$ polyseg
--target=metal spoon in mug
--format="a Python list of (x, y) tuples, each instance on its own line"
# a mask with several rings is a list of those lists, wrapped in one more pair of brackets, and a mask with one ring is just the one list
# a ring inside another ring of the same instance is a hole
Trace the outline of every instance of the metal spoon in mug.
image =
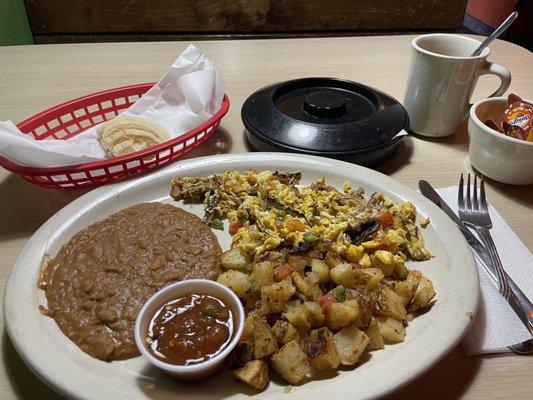
[(493, 33), (486, 38), (480, 45), (470, 56), (472, 57), (480, 55), (483, 49), (489, 45), (492, 41), (498, 37), (505, 31), (509, 28), (518, 16), (518, 12), (516, 11), (509, 15), (506, 19), (499, 27), (495, 29)]

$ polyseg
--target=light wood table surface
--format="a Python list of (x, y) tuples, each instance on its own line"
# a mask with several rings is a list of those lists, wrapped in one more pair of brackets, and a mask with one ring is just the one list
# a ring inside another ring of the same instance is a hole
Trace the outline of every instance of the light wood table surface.
[[(284, 80), (309, 76), (328, 76), (350, 79), (381, 89), (402, 101), (409, 65), (411, 36), (371, 37), (230, 41), (207, 41), (195, 43), (214, 60), (224, 80), (232, 105), (216, 136), (188, 156), (249, 151), (243, 139), (243, 128), (240, 118), (240, 109), (246, 97), (264, 85)], [(46, 108), (75, 97), (112, 87), (157, 80), (188, 43), (182, 42), (155, 43), (81, 44), (0, 47), (0, 120), (20, 121)], [(533, 398), (533, 357), (511, 355), (466, 357), (459, 346), (420, 379), (406, 387), (394, 397), (401, 399), (430, 397), (434, 399), (466, 398), (471, 399), (520, 399)], [(2, 290), (17, 255), (27, 240), (41, 224), (62, 207), (85, 192), (81, 191), (57, 191), (39, 188), (0, 168), (0, 286)], [(468, 158), (468, 137), (464, 125), (455, 135), (441, 139), (407, 138), (396, 156), (376, 169), (415, 189), (419, 179), (426, 179), (437, 187), (456, 185), (460, 172), (471, 170)], [(59, 399), (58, 395), (39, 381), (24, 364), (15, 351), (4, 329), (2, 329), (2, 362), (0, 366), (0, 399)], [(533, 249), (533, 186), (518, 187), (488, 182), (488, 197), (529, 249)], [(511, 43), (497, 41), (492, 44), (490, 60), (508, 66), (513, 76), (510, 90), (529, 98), (533, 98), (533, 54)], [(499, 81), (494, 76), (482, 76), (473, 97), (474, 101), (487, 95), (498, 87)]]

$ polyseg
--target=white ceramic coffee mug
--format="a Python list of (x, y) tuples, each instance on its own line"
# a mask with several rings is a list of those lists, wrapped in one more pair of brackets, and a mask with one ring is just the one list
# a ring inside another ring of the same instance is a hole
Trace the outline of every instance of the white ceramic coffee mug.
[(487, 74), (497, 75), (501, 80), (501, 85), (490, 97), (502, 95), (508, 88), (511, 82), (511, 75), (506, 67), (486, 61), (491, 51), (487, 46), (480, 55), (475, 57), (468, 56), (480, 45), (479, 41), (463, 36), (452, 34), (429, 34), (416, 37), (412, 42), (412, 56), (404, 102), (410, 118), (410, 128), (412, 132), (425, 136), (438, 137), (451, 135), (456, 131), (461, 123), (467, 119), (470, 106), (470, 98), (480, 75)]

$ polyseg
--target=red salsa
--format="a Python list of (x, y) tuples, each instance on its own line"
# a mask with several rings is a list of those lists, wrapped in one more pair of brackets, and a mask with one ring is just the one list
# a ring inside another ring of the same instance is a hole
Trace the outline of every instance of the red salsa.
[(150, 323), (146, 337), (149, 348), (154, 355), (163, 361), (177, 365), (188, 365), (200, 363), (212, 358), (221, 352), (230, 341), (233, 327), (232, 312), (222, 301), (213, 296), (201, 294), (190, 294), (165, 304), (156, 312)]

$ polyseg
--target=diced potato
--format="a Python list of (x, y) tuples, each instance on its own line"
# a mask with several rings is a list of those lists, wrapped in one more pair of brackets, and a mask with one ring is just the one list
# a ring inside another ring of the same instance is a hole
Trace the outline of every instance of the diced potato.
[(275, 267), (287, 263), (286, 258), (284, 254), (280, 252), (276, 251), (269, 251), (266, 255), (266, 260), (270, 261), (273, 265)]
[(277, 341), (276, 337), (274, 333), (268, 324), (261, 318), (255, 318), (254, 323), (254, 358), (259, 359), (270, 356), (275, 353), (278, 349)]
[(406, 312), (405, 308), (403, 304), (403, 299), (398, 295), (391, 289), (384, 285), (382, 285), (376, 290), (375, 295), (376, 305), (378, 309), (379, 315), (390, 317), (395, 319), (401, 321), (406, 319)]
[(232, 370), (232, 375), (238, 380), (249, 385), (254, 388), (258, 390), (263, 390), (267, 385), (269, 381), (268, 367), (267, 363), (263, 360), (255, 360), (249, 362), (242, 367), (233, 371)]
[(302, 304), (299, 300), (293, 300), (285, 303), (284, 313), (281, 315), (301, 331), (305, 332), (309, 330), (311, 326), (310, 317), (310, 313), (309, 309)]
[(384, 348), (384, 342), (379, 330), (379, 326), (376, 320), (372, 319), (368, 327), (365, 332), (369, 338), (369, 342), (367, 348), (369, 350), (378, 350)]
[(332, 281), (338, 285), (341, 285), (347, 288), (352, 288), (356, 286), (357, 282), (357, 278), (356, 274), (355, 269), (352, 264), (345, 263), (338, 264), (330, 270), (330, 276)]
[(377, 267), (382, 271), (385, 276), (391, 276), (394, 270), (395, 263), (394, 260), (394, 256), (391, 252), (383, 250), (376, 250), (374, 254), (370, 256), (372, 263), (373, 267)]
[(411, 302), (408, 309), (410, 312), (418, 310), (423, 308), (429, 306), (436, 293), (435, 292), (432, 282), (424, 276), (421, 276), (419, 282), (418, 286), (414, 294)]
[(328, 282), (330, 279), (330, 273), (329, 268), (325, 262), (321, 260), (314, 258), (310, 260), (311, 271), (317, 274), (318, 277), (321, 282)]
[(230, 270), (222, 273), (217, 279), (217, 283), (218, 282), (230, 288), (239, 298), (243, 298), (247, 292), (250, 288), (249, 275), (239, 271), (234, 270)]
[(302, 340), (302, 347), (308, 356), (311, 366), (317, 369), (321, 370), (329, 368), (334, 369), (338, 367), (339, 363), (339, 357), (335, 345), (332, 332), (326, 327), (310, 331)]
[(358, 302), (357, 303), (358, 314), (356, 319), (353, 323), (360, 329), (366, 329), (368, 326), (372, 317), (372, 304), (370, 296), (361, 294), (357, 290), (353, 290), (347, 289), (347, 298), (351, 299), (345, 302), (349, 304), (354, 301)]
[(251, 255), (247, 254), (241, 247), (235, 247), (223, 253), (220, 258), (220, 263), (221, 267), (225, 270), (233, 270), (248, 271), (250, 265), (251, 259)]
[(299, 272), (293, 272), (291, 275), (293, 283), (297, 291), (305, 296), (313, 299), (317, 299), (323, 294), (322, 291), (318, 285), (313, 283), (308, 277), (303, 277)]
[(322, 309), (318, 303), (311, 301), (304, 301), (304, 307), (306, 307), (308, 311), (309, 320), (312, 327), (320, 327), (323, 325), (325, 318), (324, 313)]
[(271, 357), (272, 366), (281, 376), (285, 380), (294, 385), (304, 379), (307, 374), (311, 372), (311, 367), (309, 363), (308, 357), (297, 342), (294, 339), (286, 344)]
[(366, 290), (371, 291), (375, 290), (383, 278), (384, 276), (383, 272), (379, 268), (375, 268), (371, 267), (372, 268), (365, 268), (355, 269), (354, 271), (356, 278), (356, 285), (363, 285)]
[(410, 280), (406, 280), (404, 281), (395, 281), (389, 284), (389, 286), (395, 293), (401, 297), (404, 307), (407, 307), (409, 303), (410, 303), (417, 288), (420, 281)]
[(291, 265), (293, 268), (293, 270), (302, 273), (304, 272), (304, 268), (308, 265), (308, 259), (305, 257), (301, 255), (296, 255), (292, 254), (294, 255), (289, 255), (285, 258), (287, 258), (287, 263)]
[(416, 270), (412, 270), (408, 272), (410, 273), (406, 279), (407, 281), (419, 283), (422, 276), (422, 274), (420, 271)]
[(328, 328), (335, 330), (344, 327), (353, 323), (357, 320), (358, 310), (351, 306), (343, 303), (333, 303), (327, 310), (325, 314), (325, 323)]
[(261, 310), (262, 314), (283, 312), (285, 302), (295, 293), (295, 289), (290, 278), (288, 278), (268, 286), (261, 287)]
[(324, 260), (326, 264), (330, 269), (335, 267), (336, 265), (344, 263), (342, 259), (337, 253), (332, 251), (328, 251), (326, 254), (325, 260)]
[(358, 315), (359, 313), (359, 303), (357, 299), (348, 299), (350, 300), (345, 300), (345, 301), (341, 303), (352, 308), (354, 308), (357, 312)]
[(309, 284), (301, 274), (297, 272), (293, 272), (291, 275), (292, 280), (295, 287), (297, 291), (307, 296), (311, 296), (311, 291), (309, 285)]
[(252, 273), (250, 274), (249, 278), (252, 292), (260, 291), (261, 287), (268, 286), (274, 283), (274, 269), (272, 263), (269, 261), (265, 261), (253, 265)]
[(292, 340), (300, 341), (300, 336), (299, 332), (296, 327), (286, 320), (278, 319), (273, 326), (272, 329), (276, 337), (279, 344), (283, 345), (287, 343)]
[(253, 340), (253, 333), (255, 325), (255, 319), (260, 318), (262, 318), (261, 317), (260, 313), (256, 310), (254, 310), (247, 315), (245, 320), (243, 334), (241, 340)]
[(401, 322), (395, 319), (388, 317), (377, 317), (378, 327), (379, 325), (379, 331), (385, 343), (399, 343), (404, 341), (405, 335), (405, 328)]
[(360, 357), (366, 348), (369, 342), (369, 337), (364, 332), (360, 330), (354, 325), (351, 325), (342, 329), (333, 336), (334, 341), (339, 357), (340, 364), (345, 365), (354, 365), (359, 361)]
[(241, 368), (249, 362), (254, 360), (254, 343), (251, 341), (240, 341), (231, 353), (230, 358), (230, 369)]
[(405, 262), (404, 261), (400, 256), (396, 255), (394, 255), (394, 262), (395, 260), (393, 275), (395, 278), (403, 281), (404, 280), (408, 277), (409, 271), (405, 266)]
[(256, 308), (257, 304), (260, 299), (261, 295), (260, 291), (257, 291), (253, 292), (250, 287), (250, 289), (242, 299), (246, 310), (250, 310)]
[(312, 271), (308, 271), (307, 273), (306, 271), (306, 276), (313, 284), (317, 284), (321, 283), (320, 278), (316, 272)]

